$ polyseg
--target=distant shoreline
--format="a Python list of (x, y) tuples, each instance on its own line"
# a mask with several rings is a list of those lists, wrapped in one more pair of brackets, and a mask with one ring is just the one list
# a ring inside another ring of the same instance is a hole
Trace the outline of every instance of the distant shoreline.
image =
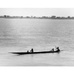
[(74, 20), (74, 19), (69, 18), (65, 18), (61, 19), (55, 18), (51, 19), (53, 18), (10, 18), (6, 17), (8, 18), (0, 17), (0, 19), (44, 19), (55, 20)]
[(46, 16), (39, 17), (33, 16), (24, 16), (26, 17), (22, 16), (15, 16), (3, 15), (4, 16), (0, 16), (0, 18), (9, 19), (52, 19), (57, 20), (57, 19), (61, 20), (65, 19), (64, 20), (70, 19), (68, 20), (73, 20), (74, 18), (74, 17), (70, 17), (70, 16), (65, 17), (53, 16), (50, 17)]

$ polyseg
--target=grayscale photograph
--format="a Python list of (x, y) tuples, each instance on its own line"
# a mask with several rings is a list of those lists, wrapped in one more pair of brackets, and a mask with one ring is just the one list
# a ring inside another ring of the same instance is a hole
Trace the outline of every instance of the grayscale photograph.
[(74, 66), (74, 8), (0, 8), (0, 66)]

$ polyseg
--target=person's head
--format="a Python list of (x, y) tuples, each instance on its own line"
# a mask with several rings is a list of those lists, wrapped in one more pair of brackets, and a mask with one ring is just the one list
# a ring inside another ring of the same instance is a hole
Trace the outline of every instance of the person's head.
[(57, 49), (59, 48), (58, 46)]
[(54, 48), (51, 49), (54, 50)]

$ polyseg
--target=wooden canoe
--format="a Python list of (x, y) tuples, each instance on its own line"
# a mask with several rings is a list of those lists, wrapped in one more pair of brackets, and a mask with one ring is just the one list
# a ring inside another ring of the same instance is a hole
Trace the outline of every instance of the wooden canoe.
[(59, 53), (61, 51), (41, 51), (39, 52), (10, 52), (13, 54), (23, 55), (32, 54), (40, 54), (51, 53)]

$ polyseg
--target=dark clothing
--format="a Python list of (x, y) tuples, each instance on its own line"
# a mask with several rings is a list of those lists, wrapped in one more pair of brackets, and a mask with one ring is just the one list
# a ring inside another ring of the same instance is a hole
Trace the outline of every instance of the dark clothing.
[(29, 53), (29, 51), (26, 52)]
[(59, 47), (55, 48), (58, 50), (56, 51), (60, 51)]
[(54, 48), (51, 50), (54, 51)]
[(32, 52), (34, 52), (33, 49), (33, 47), (30, 52), (34, 53)]

